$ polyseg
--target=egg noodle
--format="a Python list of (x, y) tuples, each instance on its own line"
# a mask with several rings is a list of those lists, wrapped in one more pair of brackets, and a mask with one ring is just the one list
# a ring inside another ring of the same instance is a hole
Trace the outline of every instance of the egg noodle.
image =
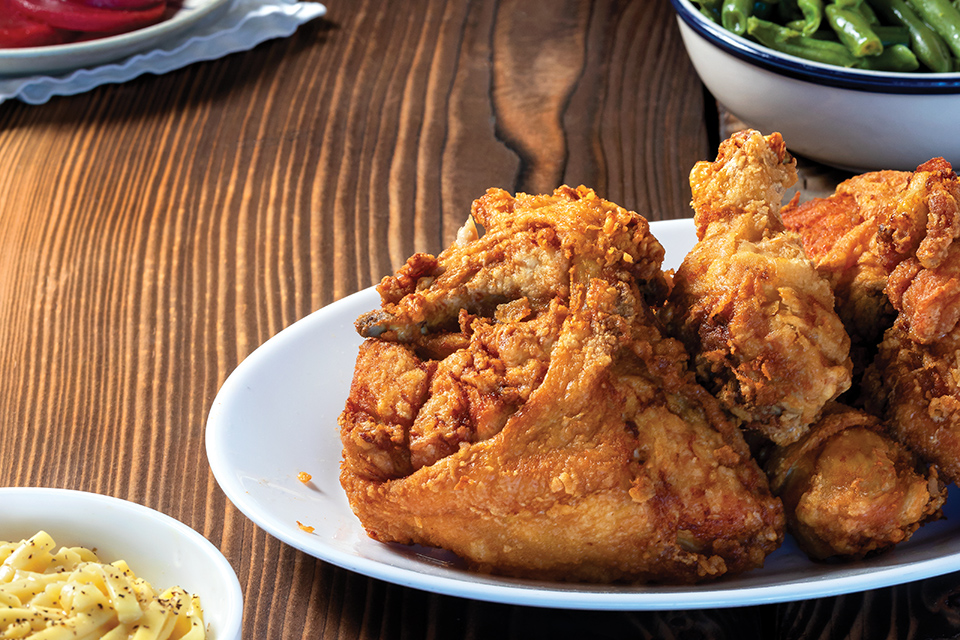
[(176, 586), (159, 593), (145, 580), (136, 576), (122, 559), (107, 565), (102, 563), (94, 551), (81, 547), (61, 548), (54, 553), (55, 542), (46, 532), (40, 531), (28, 540), (0, 543), (0, 639), (63, 640), (198, 640), (207, 638), (199, 598)]

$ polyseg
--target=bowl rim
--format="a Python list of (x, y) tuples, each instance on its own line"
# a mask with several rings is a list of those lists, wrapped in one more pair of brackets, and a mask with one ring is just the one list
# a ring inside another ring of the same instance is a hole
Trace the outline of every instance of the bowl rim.
[(701, 14), (690, 0), (670, 0), (679, 18), (697, 34), (722, 50), (744, 61), (785, 76), (822, 85), (876, 93), (907, 94), (952, 94), (960, 92), (960, 73), (891, 72), (844, 68), (808, 60), (775, 51), (728, 31)]
[[(135, 520), (159, 525), (158, 533), (162, 531), (166, 535), (176, 534), (185, 539), (208, 559), (227, 595), (227, 600), (218, 604), (224, 613), (222, 627), (215, 628), (217, 640), (239, 640), (241, 636), (244, 602), (241, 585), (233, 567), (219, 549), (201, 533), (177, 519), (160, 511), (132, 501), (104, 494), (74, 489), (50, 487), (0, 487), (0, 501), (22, 502), (29, 500), (29, 512), (33, 512), (38, 500), (47, 499), (53, 505), (78, 501), (89, 506), (95, 505), (122, 514), (126, 513)], [(12, 521), (33, 520), (35, 516), (25, 516), (5, 514)], [(123, 558), (130, 561), (133, 569), (138, 570), (132, 558)], [(58, 544), (62, 544), (60, 538), (54, 538)], [(204, 604), (205, 611), (211, 605)]]

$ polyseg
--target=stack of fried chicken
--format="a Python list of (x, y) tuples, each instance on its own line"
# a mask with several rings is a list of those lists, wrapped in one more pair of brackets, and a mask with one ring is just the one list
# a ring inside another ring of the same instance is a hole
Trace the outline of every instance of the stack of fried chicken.
[(676, 274), (662, 272), (663, 249), (642, 216), (604, 200), (587, 188), (560, 187), (552, 195), (512, 195), (494, 188), (477, 200), (455, 244), (435, 257), (419, 253), (378, 286), (382, 306), (356, 320), (363, 342), (340, 426), (343, 451), (341, 482), (365, 530), (376, 540), (446, 548), (479, 571), (537, 579), (602, 582), (696, 583), (759, 568), (789, 530), (811, 558), (862, 557), (908, 539), (922, 523), (938, 517), (946, 496), (943, 481), (960, 478), (958, 256), (960, 185), (945, 161), (932, 161), (914, 173), (863, 177), (832, 198), (781, 207), (784, 193), (797, 179), (795, 163), (779, 135), (745, 131), (722, 143), (716, 162), (699, 162), (690, 174), (698, 242)]

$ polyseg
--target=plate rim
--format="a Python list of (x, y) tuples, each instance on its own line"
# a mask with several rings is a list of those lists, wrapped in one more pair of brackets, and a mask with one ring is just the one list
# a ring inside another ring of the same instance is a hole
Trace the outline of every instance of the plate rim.
[[(225, 446), (229, 436), (222, 416), (233, 395), (249, 389), (248, 372), (257, 370), (262, 360), (271, 356), (274, 350), (315, 331), (350, 308), (368, 309), (380, 302), (375, 289), (369, 287), (322, 307), (280, 331), (251, 352), (224, 381), (211, 406), (206, 423), (205, 440), (208, 460), (216, 480), (228, 498), (243, 514), (271, 535), (315, 558), (363, 575), (400, 585), (441, 594), (506, 604), (588, 610), (677, 610), (699, 608), (723, 608), (777, 603), (832, 596), (903, 584), (960, 570), (960, 546), (951, 553), (908, 563), (876, 567), (866, 566), (840, 577), (804, 578), (754, 586), (726, 586), (724, 580), (689, 586), (625, 585), (594, 585), (574, 583), (546, 583), (471, 573), (468, 581), (456, 574), (430, 573), (433, 568), (424, 563), (424, 571), (386, 564), (378, 560), (344, 552), (328, 544), (317, 545), (288, 524), (277, 523), (257, 500), (230, 478), (230, 464)], [(651, 221), (651, 231), (673, 233), (693, 229), (692, 219)], [(881, 557), (891, 558), (894, 550)], [(354, 525), (362, 529), (358, 519)]]

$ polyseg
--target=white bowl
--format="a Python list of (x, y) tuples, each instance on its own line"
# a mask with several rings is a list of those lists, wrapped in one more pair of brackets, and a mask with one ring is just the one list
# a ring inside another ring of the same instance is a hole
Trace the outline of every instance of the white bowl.
[(41, 529), (49, 533), (58, 546), (83, 546), (95, 550), (103, 562), (124, 559), (133, 571), (159, 589), (178, 585), (200, 598), (210, 640), (241, 640), (243, 599), (239, 581), (230, 564), (212, 543), (195, 531), (175, 519), (138, 504), (98, 494), (52, 488), (0, 488), (0, 540), (17, 541), (28, 538)]
[(716, 99), (747, 125), (766, 134), (779, 130), (791, 151), (822, 163), (854, 171), (886, 169), (912, 170), (933, 157), (943, 156), (955, 166), (960, 166), (960, 73), (899, 73), (849, 69), (818, 63), (777, 52), (727, 31), (701, 14), (691, 0), (672, 0), (685, 47), (700, 78)]

